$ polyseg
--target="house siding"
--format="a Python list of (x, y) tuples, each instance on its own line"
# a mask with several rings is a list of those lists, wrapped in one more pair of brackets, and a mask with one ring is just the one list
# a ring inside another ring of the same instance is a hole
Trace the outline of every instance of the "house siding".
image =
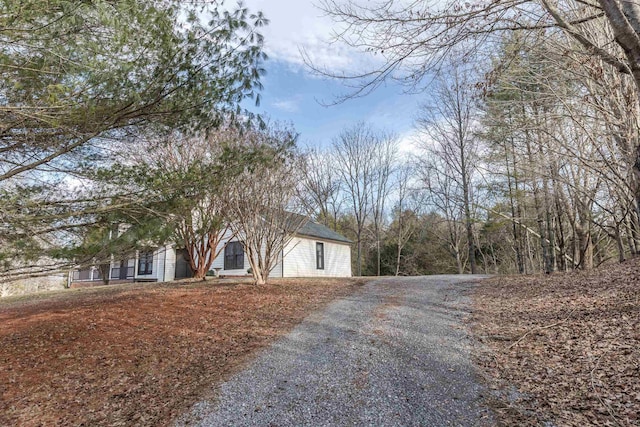
[[(284, 250), (284, 263), (281, 254), (271, 271), (269, 276), (273, 278), (286, 277), (351, 277), (351, 251), (349, 245), (330, 241), (301, 237), (294, 237)], [(244, 276), (248, 275), (247, 271), (250, 267), (246, 253), (244, 257), (244, 265), (243, 269), (224, 270), (224, 250), (217, 256), (213, 263), (211, 269), (220, 269), (219, 274), (223, 276)], [(316, 242), (322, 242), (324, 246), (324, 255), (325, 269), (316, 269), (315, 247)], [(231, 234), (226, 235), (218, 248), (222, 248)], [(237, 241), (237, 237), (230, 240)]]
[[(351, 253), (349, 245), (318, 239), (295, 237), (286, 247), (284, 253), (284, 277), (351, 277)], [(324, 244), (324, 269), (316, 269), (316, 243), (320, 242)]]
[(269, 276), (273, 278), (279, 278), (283, 277), (283, 268), (282, 257), (280, 253), (279, 255), (276, 264), (271, 270)]
[(167, 246), (165, 249), (165, 266), (164, 277), (162, 277), (161, 281), (171, 281), (175, 280), (176, 258), (176, 251), (174, 247)]

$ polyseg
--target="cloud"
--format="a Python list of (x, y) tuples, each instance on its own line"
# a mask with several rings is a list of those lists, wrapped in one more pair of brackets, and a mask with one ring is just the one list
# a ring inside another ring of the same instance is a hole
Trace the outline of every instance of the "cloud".
[(403, 133), (398, 136), (399, 144), (399, 149), (398, 151), (400, 156), (406, 159), (411, 159), (415, 156), (422, 154), (422, 150), (420, 147), (420, 142), (423, 137), (417, 129), (411, 129)]
[(320, 10), (313, 5), (311, 0), (292, 1), (288, 0), (245, 0), (245, 5), (253, 12), (260, 10), (271, 23), (261, 30), (265, 38), (265, 51), (272, 60), (285, 62), (297, 71), (311, 72), (305, 64), (304, 55), (317, 67), (339, 73), (343, 72), (347, 73), (361, 71), (375, 64), (374, 56), (357, 51), (341, 42), (331, 43), (331, 38), (337, 25)]
[(295, 113), (299, 111), (301, 98), (300, 96), (298, 96), (288, 99), (279, 99), (270, 104), (275, 108), (288, 113)]

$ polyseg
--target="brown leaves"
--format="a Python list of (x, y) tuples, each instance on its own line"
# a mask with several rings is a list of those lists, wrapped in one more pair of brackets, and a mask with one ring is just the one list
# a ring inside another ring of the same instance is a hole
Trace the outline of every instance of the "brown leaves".
[(0, 303), (0, 405), (0, 425), (166, 425), (202, 395), (252, 357), (255, 351), (269, 344), (300, 320), (311, 310), (354, 289), (355, 280), (286, 280), (258, 287), (245, 284), (231, 286), (200, 281), (190, 284), (128, 285), (98, 289), (85, 289), (27, 301)]
[(596, 271), (563, 273), (549, 276), (503, 277), (484, 282), (475, 291), (475, 311), (471, 328), (484, 345), (478, 358), (492, 387), (504, 390), (515, 384), (521, 395), (508, 397), (503, 391), (495, 405), (504, 424), (537, 425), (548, 419), (559, 425), (577, 426), (588, 425), (637, 425), (640, 406), (640, 257), (618, 265), (609, 265)]

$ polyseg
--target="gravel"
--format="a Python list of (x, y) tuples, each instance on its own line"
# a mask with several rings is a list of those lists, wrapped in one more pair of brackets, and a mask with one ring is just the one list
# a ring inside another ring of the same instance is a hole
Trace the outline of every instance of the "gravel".
[(278, 340), (245, 369), (214, 390), (215, 399), (198, 402), (175, 425), (224, 426), (438, 426), (492, 425), (492, 417), (482, 400), (483, 391), (470, 360), (470, 341), (460, 321), (467, 313), (467, 299), (464, 292), (472, 286), (470, 276), (430, 276), (406, 278), (386, 278), (369, 283), (355, 294), (334, 302), (324, 310), (310, 315), (288, 335)]

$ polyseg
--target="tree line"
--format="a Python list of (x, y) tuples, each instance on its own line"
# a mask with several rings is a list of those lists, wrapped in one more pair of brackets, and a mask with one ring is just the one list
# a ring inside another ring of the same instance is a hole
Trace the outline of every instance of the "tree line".
[[(432, 240), (423, 248), (437, 252), (444, 247), (458, 272), (549, 272), (579, 268), (587, 269), (613, 258), (621, 261), (638, 253), (640, 202), (640, 146), (638, 130), (640, 10), (636, 3), (615, 1), (522, 2), (500, 1), (422, 3), (335, 1), (321, 1), (322, 9), (347, 31), (339, 32), (336, 40), (361, 51), (374, 52), (382, 65), (357, 74), (327, 69), (306, 59), (309, 66), (321, 75), (346, 80), (351, 90), (340, 101), (365, 95), (391, 79), (407, 85), (408, 90), (432, 94), (416, 121), (421, 149), (412, 181), (418, 199), (425, 201), (417, 215), (423, 218), (436, 215), (439, 226), (433, 226)], [(393, 242), (393, 226), (401, 217), (389, 211), (387, 242)], [(401, 250), (395, 249), (396, 258), (401, 259)], [(404, 194), (401, 184), (395, 192)]]
[(484, 62), (453, 62), (435, 76), (429, 101), (422, 106), (415, 121), (415, 148), (409, 157), (398, 157), (398, 140), (362, 124), (341, 132), (324, 153), (311, 153), (305, 181), (306, 190), (319, 205), (316, 216), (356, 241), (354, 270), (369, 274), (411, 274), (440, 272), (529, 273), (588, 269), (613, 259), (621, 261), (638, 254), (640, 232), (637, 198), (638, 178), (633, 169), (638, 142), (638, 114), (634, 82), (594, 57), (568, 56), (562, 48), (568, 41), (559, 34), (542, 32), (536, 37), (513, 33), (501, 39), (497, 50)]

